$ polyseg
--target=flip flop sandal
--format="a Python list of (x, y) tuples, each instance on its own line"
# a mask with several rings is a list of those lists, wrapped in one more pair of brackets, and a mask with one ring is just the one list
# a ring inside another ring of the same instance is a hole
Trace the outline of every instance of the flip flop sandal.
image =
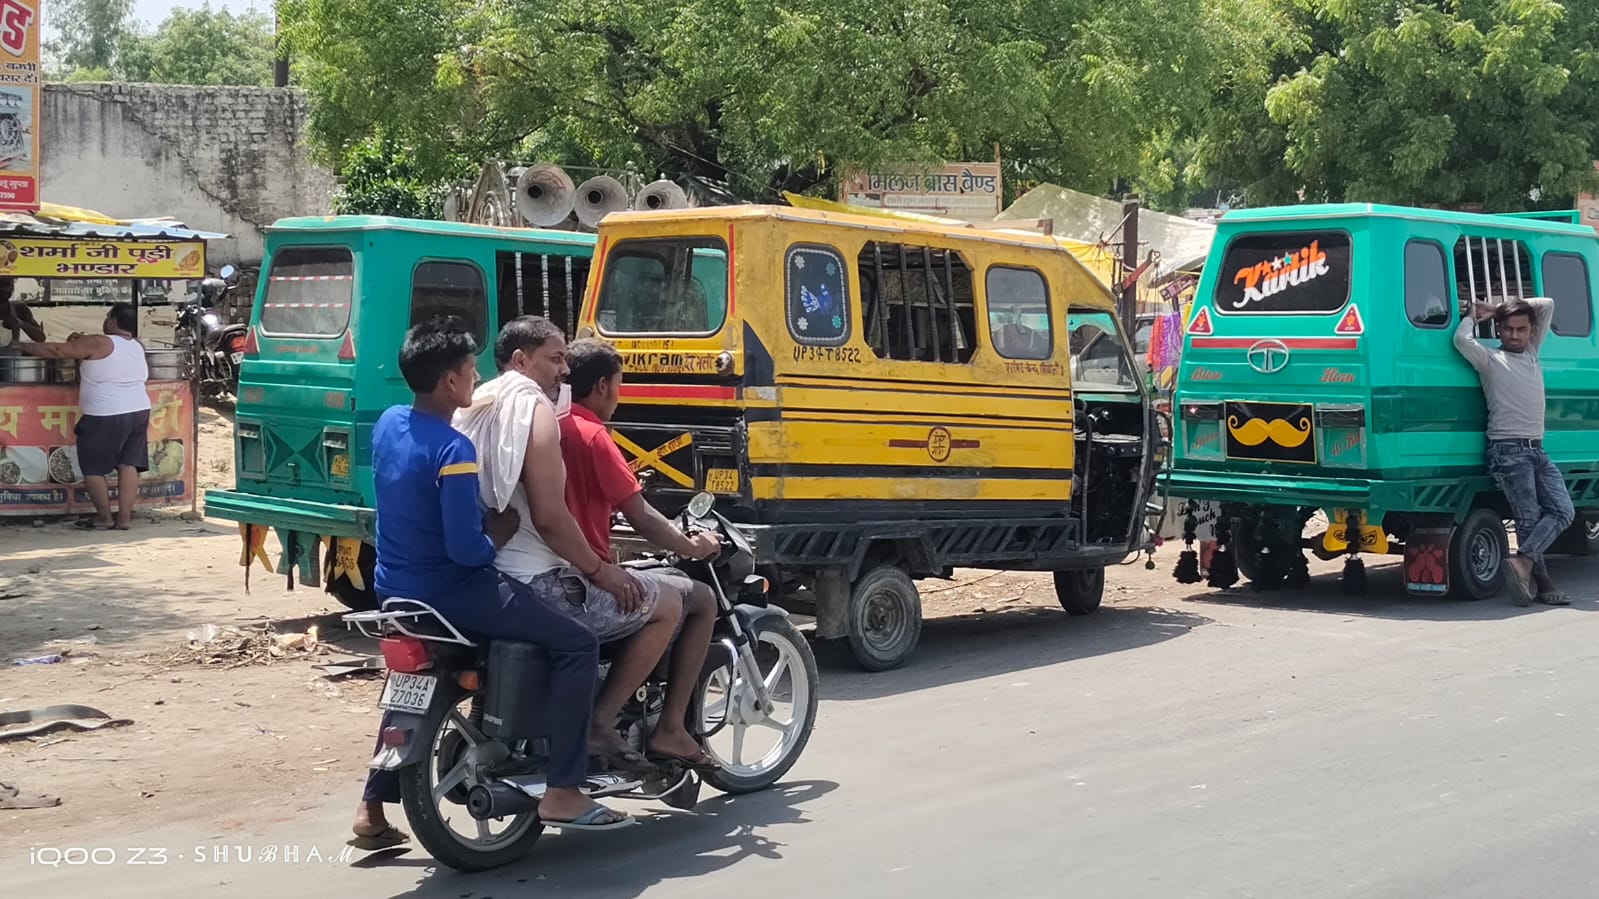
[(104, 525), (97, 523), (92, 517), (79, 519), (74, 523), (74, 527), (84, 530), (112, 530), (114, 525)]
[(379, 833), (367, 835), (358, 835), (347, 841), (347, 845), (362, 851), (377, 851), (396, 847), (408, 843), (411, 839), (409, 835), (391, 825)]
[(1540, 594), (1536, 597), (1536, 601), (1542, 604), (1553, 606), (1567, 606), (1571, 605), (1571, 599), (1563, 593), (1554, 592)]
[[(582, 831), (606, 831), (622, 829), (639, 823), (633, 816), (613, 810), (604, 806), (600, 806), (571, 821), (565, 821), (543, 818), (538, 819), (543, 826), (567, 830)], [(608, 816), (619, 816), (616, 820), (601, 824), (596, 822)]]

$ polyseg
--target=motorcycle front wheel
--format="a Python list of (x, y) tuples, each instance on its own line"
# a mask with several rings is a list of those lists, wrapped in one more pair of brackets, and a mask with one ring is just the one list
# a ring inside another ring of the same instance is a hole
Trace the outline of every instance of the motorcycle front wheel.
[(761, 711), (755, 687), (747, 681), (740, 664), (710, 668), (701, 676), (689, 713), (691, 729), (702, 736), (708, 753), (719, 762), (720, 770), (703, 776), (706, 783), (728, 794), (742, 794), (766, 789), (782, 778), (799, 759), (812, 733), (819, 701), (819, 672), (809, 644), (795, 626), (784, 617), (770, 616), (756, 620), (751, 635), (755, 660), (772, 701), (771, 712)]
[(500, 818), (480, 821), (471, 816), (465, 803), (466, 792), (481, 781), (478, 768), (479, 750), (490, 742), (468, 716), (470, 704), (465, 702), (446, 715), (435, 732), (428, 736), (431, 748), (427, 761), (399, 770), (402, 806), (420, 844), (440, 863), (463, 872), (483, 871), (507, 865), (526, 855), (544, 832), (535, 810)]

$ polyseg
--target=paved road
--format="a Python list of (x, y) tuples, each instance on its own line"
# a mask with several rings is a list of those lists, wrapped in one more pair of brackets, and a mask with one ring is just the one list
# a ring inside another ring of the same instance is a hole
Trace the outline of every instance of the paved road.
[(1518, 609), (1506, 603), (1453, 604), (1397, 596), (1392, 572), (1374, 572), (1374, 597), (1346, 600), (1330, 580), (1266, 603), (1251, 594), (1190, 600), (1174, 586), (1164, 598), (1125, 599), (1082, 621), (1041, 610), (931, 625), (910, 668), (873, 677), (830, 665), (816, 737), (786, 786), (761, 796), (707, 800), (698, 816), (662, 815), (620, 835), (548, 836), (521, 865), (476, 878), (436, 871), (421, 850), (368, 864), (196, 861), (195, 846), (288, 844), (324, 852), (340, 844), (354, 790), (309, 810), (275, 809), (269, 797), (240, 797), (275, 823), (250, 836), (185, 828), (140, 835), (82, 835), (85, 846), (168, 848), (169, 865), (51, 870), (21, 858), (1, 860), (6, 896), (489, 897), (564, 895), (591, 897), (975, 897), (1397, 897), (1590, 897), (1599, 892), (1599, 740), (1599, 634), (1597, 561), (1569, 560), (1554, 569), (1580, 599), (1572, 609)]

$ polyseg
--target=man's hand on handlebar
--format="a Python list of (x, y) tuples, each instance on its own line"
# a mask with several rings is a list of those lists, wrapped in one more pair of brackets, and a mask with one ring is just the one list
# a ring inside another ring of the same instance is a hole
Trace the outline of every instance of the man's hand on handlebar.
[(687, 552), (681, 554), (685, 557), (696, 560), (702, 560), (713, 557), (721, 551), (721, 543), (719, 538), (713, 533), (706, 531), (699, 531), (686, 534)]
[(625, 613), (631, 613), (639, 607), (643, 599), (642, 589), (637, 580), (623, 568), (613, 563), (604, 562), (590, 579), (597, 586), (616, 597), (620, 609)]

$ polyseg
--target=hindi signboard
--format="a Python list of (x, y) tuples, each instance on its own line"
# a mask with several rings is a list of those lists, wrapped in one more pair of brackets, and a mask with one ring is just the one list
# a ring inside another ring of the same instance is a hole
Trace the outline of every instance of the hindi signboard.
[(972, 222), (991, 222), (1003, 209), (1001, 166), (997, 163), (958, 163), (927, 170), (908, 168), (846, 172), (840, 180), (840, 200), (848, 204), (938, 216)]
[(204, 277), (205, 246), (203, 241), (127, 241), (96, 239), (27, 238), (12, 237), (0, 239), (0, 276), (47, 278), (106, 278), (183, 279)]
[(0, 0), (0, 212), (37, 212), (40, 207), (40, 121), (42, 75), (40, 57), (41, 29), (40, 0)]

